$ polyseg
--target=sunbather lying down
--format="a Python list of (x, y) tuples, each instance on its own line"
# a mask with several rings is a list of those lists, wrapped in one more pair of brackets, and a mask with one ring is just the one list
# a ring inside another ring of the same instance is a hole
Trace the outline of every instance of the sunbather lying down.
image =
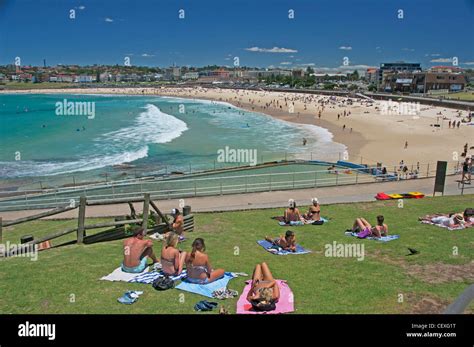
[(468, 208), (463, 213), (437, 214), (428, 215), (419, 218), (420, 221), (435, 224), (446, 227), (450, 228), (465, 227), (470, 227), (474, 225), (474, 221), (473, 210)]
[(267, 264), (264, 262), (260, 264), (257, 264), (254, 270), (251, 288), (247, 296), (247, 300), (251, 303), (254, 310), (259, 311), (270, 311), (275, 310), (278, 301), (280, 297), (280, 289), (277, 283), (273, 277)]
[(363, 232), (367, 234), (367, 236), (371, 236), (379, 238), (383, 236), (388, 236), (388, 226), (384, 222), (384, 217), (380, 214), (377, 218), (377, 225), (373, 226), (365, 219), (361, 217), (356, 219), (351, 230), (358, 233)]
[(279, 247), (287, 251), (296, 252), (296, 237), (294, 232), (290, 230), (287, 230), (284, 237), (282, 234), (279, 238), (273, 239), (267, 236), (265, 238), (266, 241), (270, 242), (274, 245)]

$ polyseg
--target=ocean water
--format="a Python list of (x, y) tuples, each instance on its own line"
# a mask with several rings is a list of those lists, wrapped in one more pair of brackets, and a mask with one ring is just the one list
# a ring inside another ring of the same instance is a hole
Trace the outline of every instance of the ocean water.
[[(295, 124), (278, 120), (263, 114), (246, 111), (225, 103), (177, 98), (149, 96), (85, 95), (64, 94), (42, 95), (2, 94), (0, 98), (0, 178), (5, 186), (6, 181), (21, 184), (43, 180), (50, 185), (84, 181), (95, 181), (103, 179), (105, 171), (110, 179), (131, 178), (138, 175), (161, 174), (176, 171), (186, 172), (238, 164), (216, 162), (218, 151), (225, 148), (257, 150), (257, 162), (299, 157), (309, 158), (311, 151), (313, 159), (334, 160), (346, 149), (343, 145), (332, 142), (332, 135), (326, 130), (316, 126)], [(95, 107), (94, 117), (84, 114), (58, 115), (56, 103), (71, 102), (88, 102)], [(302, 137), (308, 138), (308, 145), (302, 146)], [(117, 166), (128, 162), (129, 167)]]

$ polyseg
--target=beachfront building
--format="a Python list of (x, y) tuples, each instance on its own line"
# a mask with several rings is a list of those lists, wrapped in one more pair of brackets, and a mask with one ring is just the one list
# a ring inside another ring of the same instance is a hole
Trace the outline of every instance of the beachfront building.
[(182, 77), (183, 80), (197, 80), (199, 77), (199, 73), (197, 72), (186, 72)]
[[(384, 74), (384, 79), (381, 85), (382, 90), (388, 92), (417, 93), (441, 93), (461, 91), (465, 88), (467, 82), (465, 77), (461, 70), (455, 70), (459, 72), (434, 72), (430, 70), (429, 71), (417, 72), (392, 72)], [(441, 71), (443, 70), (436, 69), (433, 71)]]
[(417, 74), (417, 82), (419, 86), (424, 85), (423, 93), (435, 94), (436, 93), (455, 92), (464, 90), (467, 83), (465, 76), (462, 72), (433, 72), (430, 71)]
[[(386, 85), (385, 81), (389, 80), (394, 74), (402, 73), (407, 74), (415, 72), (422, 72), (421, 64), (419, 63), (393, 62), (395, 63), (381, 63), (378, 71), (377, 82), (377, 86), (378, 90), (390, 92), (394, 88), (391, 88), (390, 84)], [(406, 84), (405, 80), (402, 84)]]
[(292, 76), (295, 78), (303, 78), (305, 74), (305, 71), (301, 69), (296, 69), (292, 70)]
[(317, 83), (330, 82), (332, 83), (344, 81), (347, 79), (347, 74), (341, 73), (314, 73), (309, 76), (314, 76), (316, 84)]
[(59, 74), (57, 75), (51, 75), (49, 78), (49, 82), (60, 82), (71, 83), (75, 81), (76, 80), (76, 76), (74, 75), (67, 75)]
[(365, 77), (367, 83), (376, 85), (377, 84), (379, 69), (375, 68), (369, 68), (366, 70)]
[(102, 82), (108, 82), (113, 80), (113, 75), (111, 73), (105, 72), (100, 74), (99, 75), (99, 81)]
[(95, 76), (85, 75), (79, 75), (81, 76), (77, 76), (74, 82), (81, 83), (91, 83), (96, 81), (96, 77)]

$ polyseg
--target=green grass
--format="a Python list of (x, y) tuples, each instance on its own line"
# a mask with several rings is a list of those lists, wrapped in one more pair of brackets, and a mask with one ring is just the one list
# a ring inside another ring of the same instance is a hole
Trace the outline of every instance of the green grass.
[[(404, 208), (398, 208), (396, 201), (329, 205), (322, 207), (323, 215), (331, 218), (330, 222), (322, 226), (295, 227), (298, 242), (314, 252), (306, 255), (275, 256), (263, 250), (255, 242), (267, 235), (278, 235), (286, 230), (269, 217), (282, 214), (282, 209), (276, 209), (196, 214), (196, 231), (187, 235), (188, 239), (181, 247), (187, 251), (194, 237), (204, 237), (207, 249), (214, 267), (251, 274), (256, 263), (266, 261), (276, 278), (287, 280), (294, 293), (296, 313), (408, 313), (414, 311), (413, 305), (424, 297), (433, 298), (444, 305), (452, 301), (470, 284), (468, 279), (433, 284), (407, 272), (415, 267), (433, 264), (466, 266), (474, 259), (474, 230), (452, 231), (418, 223), (417, 217), (428, 213), (458, 211), (472, 204), (472, 195), (461, 196), (429, 198), (418, 200), (405, 200)], [(40, 252), (36, 262), (26, 258), (11, 258), (0, 260), (0, 313), (194, 313), (193, 305), (204, 297), (177, 290), (158, 292), (148, 285), (98, 281), (100, 277), (109, 273), (121, 263), (122, 240), (83, 246), (72, 245)], [(355, 217), (364, 216), (372, 222), (377, 214), (384, 214), (391, 232), (401, 235), (401, 239), (384, 244), (374, 241), (360, 240), (344, 235), (344, 230), (349, 227)], [(4, 241), (18, 242), (21, 236), (27, 234), (42, 235), (74, 225), (75, 221), (36, 221), (4, 229)], [(333, 258), (324, 256), (324, 245), (334, 241), (344, 243), (361, 243), (365, 245), (365, 259), (359, 262), (354, 258)], [(134, 305), (121, 305), (116, 301), (125, 291), (135, 289), (145, 292)], [(245, 280), (240, 277), (230, 282), (229, 287), (242, 292)], [(228, 299), (223, 302), (234, 313), (237, 299)], [(418, 249), (420, 254), (407, 257), (407, 246)], [(453, 247), (459, 247), (459, 255), (453, 256)], [(398, 294), (404, 294), (404, 302), (398, 303)], [(76, 302), (69, 302), (73, 294)], [(158, 254), (160, 243), (155, 243)]]
[(447, 93), (443, 94), (439, 94), (433, 95), (433, 97), (437, 97), (442, 96), (448, 99), (466, 101), (474, 101), (474, 92), (472, 91), (467, 91), (465, 92)]
[(34, 83), (26, 82), (28, 83), (22, 82), (7, 82), (5, 85), (5, 89), (8, 90), (16, 90), (20, 89), (24, 90), (35, 89), (50, 89), (65, 88), (80, 87), (80, 84), (76, 83), (76, 84), (72, 83), (60, 82), (52, 82)]

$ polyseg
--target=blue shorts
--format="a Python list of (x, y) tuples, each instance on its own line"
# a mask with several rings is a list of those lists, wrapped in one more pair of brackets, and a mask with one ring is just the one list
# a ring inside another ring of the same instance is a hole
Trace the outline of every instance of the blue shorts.
[(209, 283), (209, 279), (207, 277), (203, 279), (199, 278), (195, 278), (187, 277), (186, 280), (188, 282), (196, 284), (205, 284)]
[(143, 257), (140, 262), (140, 264), (134, 267), (126, 267), (122, 262), (122, 267), (121, 265), (122, 271), (129, 273), (140, 273), (144, 271), (146, 267), (147, 263), (147, 257)]

